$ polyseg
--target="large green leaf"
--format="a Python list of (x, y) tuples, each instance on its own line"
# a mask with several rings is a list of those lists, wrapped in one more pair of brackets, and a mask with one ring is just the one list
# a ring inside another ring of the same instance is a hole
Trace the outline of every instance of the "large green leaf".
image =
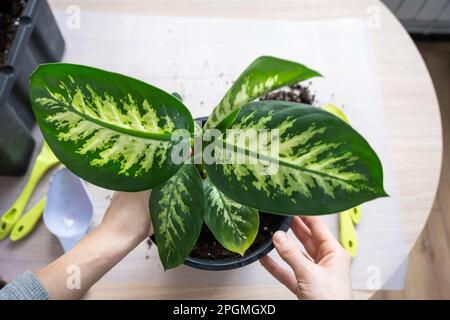
[(223, 195), (208, 179), (204, 181), (205, 201), (205, 221), (208, 227), (222, 246), (230, 251), (243, 255), (255, 239), (259, 228), (259, 214), (257, 210), (240, 204)]
[[(250, 128), (265, 130), (277, 130), (278, 138), (278, 150), (269, 138), (264, 144), (264, 139), (253, 139), (246, 141), (221, 137), (222, 142), (226, 139), (226, 145), (231, 148), (229, 153), (234, 156), (248, 157), (239, 163), (232, 161), (226, 162), (219, 160), (226, 152), (215, 150), (216, 163), (206, 164), (207, 173), (212, 182), (217, 188), (231, 199), (247, 206), (274, 213), (290, 215), (300, 214), (305, 215), (315, 215), (333, 213), (351, 208), (363, 202), (384, 196), (382, 166), (376, 154), (364, 138), (345, 122), (326, 111), (313, 107), (290, 102), (268, 101), (251, 103), (242, 109), (232, 128), (245, 131)], [(257, 148), (262, 140), (264, 148)], [(272, 172), (266, 168), (276, 168)]]
[(152, 190), (150, 201), (150, 209), (156, 242), (161, 262), (166, 270), (177, 266), (183, 263), (194, 247), (200, 233), (204, 215), (204, 196), (201, 176), (193, 164), (184, 164), (181, 169), (166, 182), (160, 186)]
[(45, 138), (54, 153), (70, 170), (91, 183), (114, 190), (135, 191), (148, 189), (165, 181), (179, 169), (180, 165), (175, 165), (171, 159), (171, 151), (175, 142), (171, 142), (171, 133), (177, 129), (185, 129), (193, 133), (193, 120), (188, 110), (177, 98), (157, 88), (137, 80), (117, 74), (85, 66), (58, 63), (39, 66), (30, 77), (30, 87), (33, 110)]
[(233, 122), (239, 112), (240, 108), (249, 102), (274, 90), (284, 86), (294, 84), (320, 75), (319, 73), (300, 64), (286, 60), (268, 56), (261, 56), (251, 63), (244, 71), (234, 83), (220, 102), (214, 109), (205, 125), (205, 129), (209, 129), (218, 128), (222, 130), (228, 128)]

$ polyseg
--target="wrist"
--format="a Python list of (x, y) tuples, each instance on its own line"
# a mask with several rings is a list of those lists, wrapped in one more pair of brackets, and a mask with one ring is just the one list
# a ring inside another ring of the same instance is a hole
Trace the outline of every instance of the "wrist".
[(95, 230), (96, 235), (102, 242), (107, 243), (110, 250), (111, 254), (118, 255), (125, 255), (136, 247), (139, 243), (143, 241), (144, 237), (141, 235), (134, 232), (129, 232), (123, 228), (116, 226), (109, 225), (106, 223), (101, 223)]
[(125, 243), (132, 243), (136, 244), (141, 242), (149, 236), (151, 228), (150, 215), (148, 205), (149, 191), (145, 192), (130, 193), (120, 192), (115, 192), (110, 205), (106, 212), (100, 227), (105, 232)]

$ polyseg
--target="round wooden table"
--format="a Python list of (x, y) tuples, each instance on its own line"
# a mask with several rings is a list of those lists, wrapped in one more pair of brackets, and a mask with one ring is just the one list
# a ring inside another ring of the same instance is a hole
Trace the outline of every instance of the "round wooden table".
[[(280, 0), (208, 0), (189, 3), (180, 0), (162, 1), (130, 0), (119, 2), (112, 2), (108, 0), (79, 0), (74, 1), (82, 10), (106, 13), (121, 13), (141, 15), (220, 17), (237, 18), (287, 20), (310, 20), (349, 17), (366, 18), (369, 24), (370, 34), (374, 45), (376, 73), (380, 83), (382, 102), (388, 132), (392, 167), (397, 177), (403, 215), (402, 219), (406, 235), (406, 240), (410, 250), (421, 232), (428, 218), (438, 186), (441, 166), (442, 150), (441, 119), (436, 95), (427, 69), (415, 45), (401, 24), (381, 2), (376, 0), (300, 0), (296, 1)], [(178, 288), (175, 284), (171, 287), (150, 290), (145, 284), (127, 283), (124, 278), (120, 283), (111, 282), (95, 285), (88, 295), (88, 298), (208, 298), (254, 299), (292, 298), (291, 294), (283, 287), (271, 288), (256, 286), (247, 287), (243, 290), (237, 286), (216, 288), (203, 287)], [(74, 2), (69, 0), (48, 0), (53, 9), (66, 11), (68, 5)], [(369, 291), (355, 291), (355, 298), (368, 298), (374, 293)]]

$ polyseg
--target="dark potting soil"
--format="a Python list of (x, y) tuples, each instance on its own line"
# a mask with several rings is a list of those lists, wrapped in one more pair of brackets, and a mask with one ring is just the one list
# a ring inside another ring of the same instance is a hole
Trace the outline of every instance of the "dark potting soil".
[[(196, 244), (190, 256), (194, 258), (210, 260), (222, 260), (240, 257), (240, 255), (229, 251), (220, 245), (212, 233), (204, 223), (201, 232)], [(260, 219), (259, 230), (255, 240), (248, 250), (245, 252), (244, 257), (255, 251), (272, 238), (274, 231), (278, 230), (282, 223), (284, 216), (273, 215), (265, 213), (260, 213)]]
[(299, 84), (295, 84), (272, 92), (260, 98), (261, 101), (270, 100), (286, 101), (306, 104), (313, 105), (315, 101), (315, 95), (311, 93), (310, 87), (303, 85)]
[(17, 28), (19, 24), (19, 18), (28, 0), (1, 0), (0, 5), (0, 68), (4, 65), (16, 33)]

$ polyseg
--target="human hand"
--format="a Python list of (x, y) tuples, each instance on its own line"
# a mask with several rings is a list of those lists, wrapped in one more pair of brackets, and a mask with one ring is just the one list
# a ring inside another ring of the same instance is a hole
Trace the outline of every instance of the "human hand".
[(293, 269), (293, 274), (281, 267), (272, 259), (268, 256), (263, 257), (260, 261), (263, 266), (267, 270), (278, 280), (282, 283), (301, 299), (309, 300), (326, 299), (352, 299), (352, 293), (350, 267), (351, 259), (349, 255), (331, 233), (323, 222), (318, 217), (294, 217), (291, 228), (296, 236), (304, 246), (307, 254), (302, 253), (284, 231), (278, 231), (274, 234), (273, 239), (274, 246), (281, 257)]
[[(92, 285), (96, 283), (100, 278), (122, 259), (151, 233), (151, 222), (148, 204), (150, 191), (133, 193), (115, 192), (101, 224), (77, 243), (74, 247), (52, 263), (35, 273), (51, 299), (80, 299)], [(80, 286), (76, 291), (67, 287), (68, 267), (78, 266), (80, 275), (82, 274)]]
[(142, 241), (150, 235), (152, 231), (152, 226), (150, 218), (149, 205), (149, 201), (150, 191), (145, 191), (141, 192), (114, 192), (111, 202), (100, 225), (101, 228), (115, 234), (115, 236), (138, 243)]

